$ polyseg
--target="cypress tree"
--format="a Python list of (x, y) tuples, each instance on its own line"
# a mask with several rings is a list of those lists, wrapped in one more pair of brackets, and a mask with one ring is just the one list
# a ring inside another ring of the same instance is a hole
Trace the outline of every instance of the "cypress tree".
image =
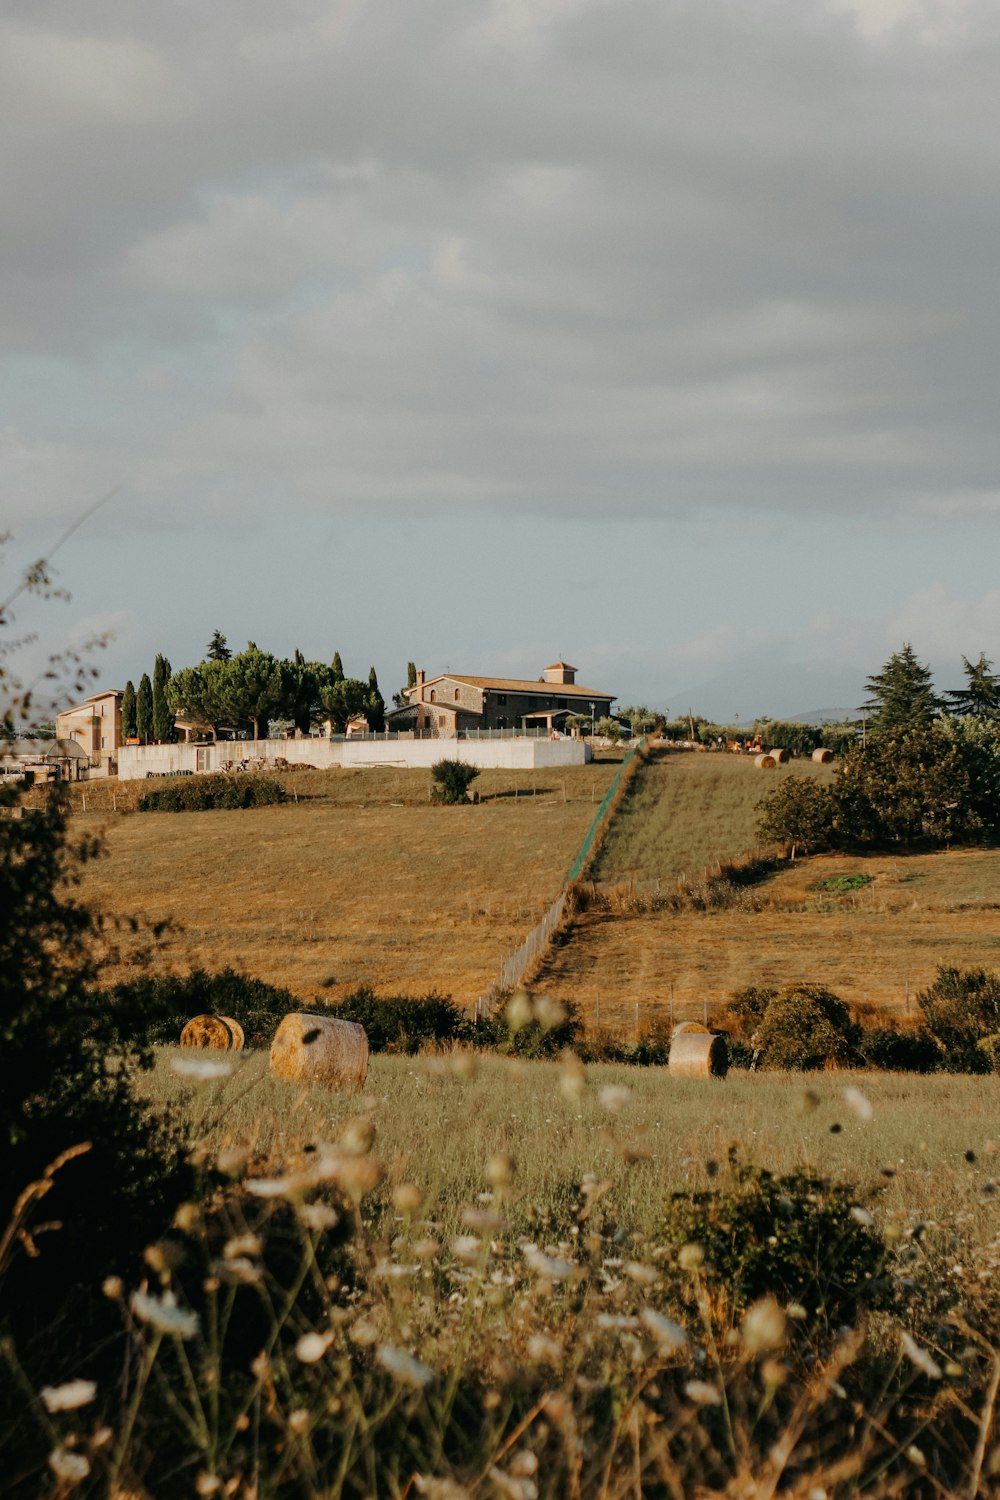
[(416, 667), (414, 661), (407, 662), (407, 689), (416, 686)]
[(130, 679), (126, 684), (123, 695), (121, 709), (121, 733), (123, 741), (137, 737), (136, 716), (136, 695), (133, 683)]
[(148, 674), (143, 673), (136, 696), (136, 734), (144, 744), (148, 744), (153, 737), (153, 700), (152, 685)]
[(384, 700), (380, 692), (375, 667), (371, 666), (369, 674), (368, 685), (365, 697), (365, 715), (368, 721), (369, 729), (375, 732), (380, 732), (384, 727), (384, 715), (385, 707)]
[(345, 681), (345, 675), (339, 650), (334, 652), (331, 667), (331, 678), (334, 683)]
[(171, 743), (174, 737), (174, 716), (170, 709), (167, 696), (167, 688), (171, 675), (171, 664), (162, 654), (156, 654), (152, 690), (152, 704), (153, 738), (160, 743)]

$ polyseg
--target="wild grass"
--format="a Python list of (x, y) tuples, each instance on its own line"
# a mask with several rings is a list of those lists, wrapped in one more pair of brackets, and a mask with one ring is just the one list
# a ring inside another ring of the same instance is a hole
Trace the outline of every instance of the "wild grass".
[[(157, 961), (178, 971), (232, 967), (311, 999), (323, 988), (330, 997), (363, 984), (384, 992), (423, 993), (432, 987), (465, 1005), (475, 1000), (554, 898), (616, 768), (614, 760), (555, 772), (482, 772), (479, 805), (447, 807), (429, 805), (430, 773), (415, 771), (301, 771), (282, 778), (295, 802), (278, 807), (195, 813), (129, 815), (94, 809), (91, 790), (73, 788), (81, 806), (74, 826), (104, 832), (108, 857), (88, 864), (81, 889), (86, 900), (107, 916), (173, 924)], [(108, 784), (99, 790), (108, 803), (119, 794)], [(129, 977), (123, 969), (108, 978)]]
[[(157, 1067), (144, 1086), (158, 1103), (180, 1104), (193, 1141), (212, 1151), (242, 1147), (265, 1169), (302, 1159), (303, 1147), (333, 1140), (348, 1119), (364, 1114), (374, 1126), (379, 1158), (390, 1164), (390, 1177), (419, 1185), (427, 1213), (445, 1234), (460, 1233), (462, 1210), (488, 1188), (485, 1166), (497, 1153), (508, 1153), (517, 1164), (517, 1186), (505, 1212), (518, 1232), (526, 1232), (589, 1174), (609, 1183), (607, 1206), (633, 1231), (653, 1234), (669, 1191), (704, 1189), (731, 1146), (775, 1174), (807, 1169), (878, 1188), (883, 1220), (961, 1222), (971, 1243), (981, 1243), (997, 1230), (997, 1205), (981, 1193), (982, 1181), (1000, 1167), (1000, 1078), (833, 1072), (809, 1075), (731, 1073), (724, 1083), (669, 1078), (665, 1069), (591, 1064), (581, 1084), (558, 1063), (526, 1062), (460, 1052), (411, 1058), (374, 1056), (363, 1095), (285, 1084), (270, 1078), (264, 1051), (236, 1057), (233, 1077), (216, 1084), (187, 1084), (170, 1069), (177, 1049), (159, 1049)], [(874, 1109), (871, 1121), (861, 1121), (844, 1096), (851, 1085), (861, 1088)]]
[[(62, 1369), (40, 1391), (22, 1383), (20, 1415), (0, 1430), (0, 1461), (17, 1494), (180, 1496), (388, 1497), (392, 1500), (623, 1500), (627, 1497), (875, 1497), (988, 1493), (1000, 1465), (993, 1420), (1000, 1379), (994, 1129), (1000, 1086), (994, 1079), (754, 1076), (721, 1084), (668, 1081), (661, 1072), (472, 1060), (465, 1056), (375, 1060), (363, 1095), (273, 1083), (261, 1054), (236, 1059), (229, 1079), (191, 1083), (178, 1078), (165, 1051), (147, 1087), (185, 1117), (204, 1187), (146, 1252), (144, 1283), (109, 1277), (104, 1293), (119, 1309), (124, 1335)], [(726, 1244), (726, 1215), (756, 1213), (771, 1201), (778, 1216), (763, 1243)], [(722, 1280), (704, 1247), (744, 1263), (752, 1256), (766, 1292), (747, 1294), (743, 1268)], [(855, 1323), (844, 1325), (822, 1297), (858, 1304)], [(0, 1357), (15, 1382), (26, 1377), (7, 1344)], [(775, 1190), (740, 1159), (781, 1174)]]

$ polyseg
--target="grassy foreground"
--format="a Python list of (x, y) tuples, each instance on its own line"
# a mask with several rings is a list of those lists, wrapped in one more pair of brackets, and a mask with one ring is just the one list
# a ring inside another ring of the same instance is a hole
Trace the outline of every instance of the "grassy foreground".
[[(1000, 1466), (992, 1420), (1000, 1376), (995, 1275), (1000, 1244), (994, 1162), (1000, 1088), (994, 1079), (865, 1077), (860, 1098), (850, 1075), (742, 1077), (723, 1084), (670, 1081), (661, 1071), (505, 1062), (495, 1058), (374, 1059), (364, 1095), (271, 1082), (263, 1055), (235, 1059), (230, 1077), (177, 1077), (178, 1052), (164, 1050), (147, 1088), (185, 1117), (205, 1187), (146, 1254), (147, 1280), (134, 1291), (112, 1277), (104, 1287), (127, 1329), (125, 1364), (107, 1392), (73, 1381), (44, 1392), (49, 1492), (137, 1497), (210, 1496), (470, 1500), (659, 1500), (801, 1497), (987, 1495)], [(781, 1175), (775, 1187), (729, 1163), (732, 1142)], [(749, 1213), (760, 1231), (729, 1235), (728, 1219)], [(671, 1218), (670, 1193), (682, 1190), (684, 1219)], [(207, 1076), (229, 1059), (196, 1058)]]

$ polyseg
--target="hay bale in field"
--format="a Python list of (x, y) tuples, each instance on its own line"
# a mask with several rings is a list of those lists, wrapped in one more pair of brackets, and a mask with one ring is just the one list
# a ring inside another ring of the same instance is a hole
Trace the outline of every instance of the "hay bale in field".
[(240, 1023), (228, 1016), (217, 1017), (228, 1027), (231, 1034), (231, 1050), (243, 1050), (245, 1046), (245, 1035), (244, 1030)]
[[(184, 1047), (207, 1048), (225, 1050), (233, 1049), (235, 1045), (231, 1024), (227, 1019), (211, 1014), (201, 1014), (188, 1021), (181, 1032), (180, 1045)], [(240, 1031), (241, 1040), (239, 1045), (242, 1046), (242, 1031)]]
[(833, 752), (827, 748), (820, 747), (815, 749), (812, 753), (812, 761), (819, 764), (826, 764), (831, 762), (834, 758)]
[(756, 755), (754, 761), (755, 768), (766, 770), (775, 768), (776, 762), (773, 755), (769, 752), (763, 752)]
[(367, 1076), (369, 1053), (367, 1034), (361, 1025), (336, 1018), (308, 1013), (290, 1013), (284, 1017), (275, 1034), (270, 1055), (270, 1066), (273, 1076), (290, 1081), (320, 1082), (361, 1089)]
[(669, 1075), (676, 1077), (709, 1078), (725, 1079), (728, 1069), (728, 1050), (724, 1038), (718, 1034), (686, 1032), (672, 1038), (668, 1064)]
[(773, 748), (768, 752), (773, 759), (776, 765), (782, 765), (787, 763), (790, 758), (790, 753), (787, 749), (781, 748)]
[(710, 1028), (706, 1025), (697, 1021), (684, 1021), (675, 1026), (672, 1032), (672, 1040), (682, 1035), (692, 1034), (701, 1035), (710, 1034)]

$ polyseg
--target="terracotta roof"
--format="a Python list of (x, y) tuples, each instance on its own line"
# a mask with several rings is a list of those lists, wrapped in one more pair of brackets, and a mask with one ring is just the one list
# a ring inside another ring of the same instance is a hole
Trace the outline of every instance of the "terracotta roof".
[(550, 670), (561, 669), (569, 670), (574, 672), (579, 669), (565, 661), (561, 660), (551, 664), (545, 668), (546, 671)]
[[(484, 690), (493, 690), (542, 696), (575, 696), (581, 698), (614, 700), (617, 696), (576, 684), (556, 683), (527, 679), (507, 679), (469, 676), (451, 673), (446, 673), (423, 682), (426, 689), (441, 681), (452, 681)], [(407, 693), (415, 692), (416, 688), (408, 688)]]

